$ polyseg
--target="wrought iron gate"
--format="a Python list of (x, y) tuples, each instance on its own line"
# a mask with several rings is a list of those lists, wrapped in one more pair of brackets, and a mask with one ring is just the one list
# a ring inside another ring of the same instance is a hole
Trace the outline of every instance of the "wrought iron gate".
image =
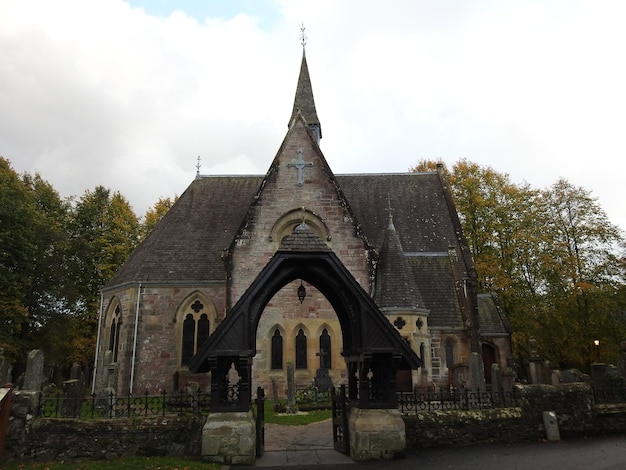
[(333, 441), (335, 450), (348, 454), (350, 450), (349, 441), (348, 412), (347, 408), (346, 389), (345, 385), (341, 385), (337, 393), (333, 387), (332, 392), (332, 403), (333, 425)]
[(256, 417), (256, 457), (262, 457), (264, 453), (264, 407), (265, 403), (264, 390), (262, 387), (258, 387), (257, 390), (256, 406), (257, 410)]

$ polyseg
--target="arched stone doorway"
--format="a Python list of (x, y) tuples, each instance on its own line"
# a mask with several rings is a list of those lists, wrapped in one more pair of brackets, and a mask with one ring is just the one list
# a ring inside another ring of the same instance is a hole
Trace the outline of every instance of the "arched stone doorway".
[[(256, 332), (263, 310), (275, 293), (294, 280), (301, 279), (317, 288), (331, 304), (337, 315), (343, 340), (343, 354), (348, 370), (348, 398), (354, 410), (367, 410), (352, 413), (351, 424), (358, 431), (359, 421), (373, 419), (368, 415), (377, 410), (396, 411), (396, 372), (400, 369), (418, 369), (422, 362), (385, 317), (371, 298), (358, 283), (331, 249), (305, 225), (301, 224), (292, 235), (285, 237), (281, 246), (208, 340), (192, 359), (189, 366), (191, 372), (211, 372), (211, 405), (213, 413), (224, 413), (224, 420), (249, 420), (251, 415), (252, 395), (252, 364), (256, 351)], [(367, 450), (351, 449), (351, 456), (356, 460), (368, 460), (377, 457)], [(242, 451), (225, 449), (220, 456), (215, 448), (217, 462), (229, 460), (229, 455)], [(393, 450), (384, 455), (394, 456)], [(216, 424), (219, 418), (211, 418)]]

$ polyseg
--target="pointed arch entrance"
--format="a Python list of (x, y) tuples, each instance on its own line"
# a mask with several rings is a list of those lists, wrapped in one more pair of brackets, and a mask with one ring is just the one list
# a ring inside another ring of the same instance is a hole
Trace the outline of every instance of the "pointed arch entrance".
[(422, 361), (402, 338), (373, 301), (330, 248), (303, 223), (292, 234), (285, 238), (279, 249), (190, 362), (189, 367), (192, 372), (211, 372), (211, 407), (213, 412), (250, 412), (252, 403), (252, 364), (256, 351), (256, 332), (262, 312), (272, 297), (288, 283), (300, 279), (314, 286), (325, 296), (335, 311), (340, 325), (343, 342), (343, 353), (348, 371), (348, 399), (360, 409), (396, 409), (396, 371), (400, 369), (416, 369), (422, 365)]

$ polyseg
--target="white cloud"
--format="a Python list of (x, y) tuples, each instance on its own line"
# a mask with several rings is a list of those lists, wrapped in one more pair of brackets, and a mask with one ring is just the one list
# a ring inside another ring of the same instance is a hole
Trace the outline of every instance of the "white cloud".
[(404, 172), (421, 158), (442, 158), (451, 165), (462, 156), (543, 188), (562, 176), (594, 192), (613, 221), (626, 228), (619, 169), (626, 145), (621, 137), (626, 124), (626, 64), (621, 58), (625, 35), (626, 4), (618, 1), (589, 2), (375, 1), (287, 0), (255, 3), (255, 10), (226, 13), (223, 3), (205, 2), (202, 14), (179, 1), (170, 13), (158, 17), (118, 0), (5, 1), (0, 6), (0, 154), (10, 159), (17, 171), (38, 171), (64, 195), (79, 195), (99, 184), (121, 192), (141, 214), (159, 198), (181, 193), (195, 176), (196, 156), (202, 156), (202, 173), (264, 173), (280, 145), (289, 119), (300, 61), (299, 28), (303, 20), (307, 27), (307, 57), (324, 137), (321, 147), (335, 172)]

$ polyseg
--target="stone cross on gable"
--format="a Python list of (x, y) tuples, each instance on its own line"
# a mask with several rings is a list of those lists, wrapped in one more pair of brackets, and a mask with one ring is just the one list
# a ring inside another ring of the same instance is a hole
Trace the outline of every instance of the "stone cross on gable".
[(290, 168), (295, 167), (297, 170), (297, 185), (302, 186), (304, 181), (303, 180), (303, 169), (306, 167), (313, 167), (313, 162), (304, 162), (303, 157), (303, 153), (302, 149), (298, 149), (297, 154), (297, 158), (295, 163), (290, 163), (286, 166)]

